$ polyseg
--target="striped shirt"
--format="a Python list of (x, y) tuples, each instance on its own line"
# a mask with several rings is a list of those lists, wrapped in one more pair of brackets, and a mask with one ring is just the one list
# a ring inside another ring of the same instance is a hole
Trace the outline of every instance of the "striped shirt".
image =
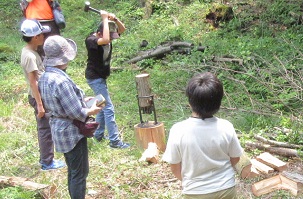
[(79, 129), (72, 124), (73, 119), (77, 119), (84, 122), (86, 118), (88, 113), (88, 109), (85, 104), (83, 98), (84, 95), (82, 90), (78, 87), (76, 85), (65, 72), (57, 68), (53, 67), (46, 67), (45, 72), (40, 78), (38, 83), (39, 89), (44, 106), (47, 112), (51, 113), (50, 123), (52, 135), (55, 146), (56, 152), (66, 153), (72, 150), (78, 142), (79, 140), (83, 138), (83, 135), (79, 133)]

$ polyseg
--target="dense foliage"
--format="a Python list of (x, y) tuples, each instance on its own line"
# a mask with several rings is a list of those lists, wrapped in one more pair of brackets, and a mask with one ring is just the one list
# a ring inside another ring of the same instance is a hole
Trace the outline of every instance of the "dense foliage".
[[(126, 1), (112, 0), (91, 0), (91, 6), (98, 9), (103, 9), (114, 13), (125, 23), (127, 30), (120, 39), (113, 42), (114, 48), (112, 66), (124, 69), (112, 73), (108, 83), (116, 109), (118, 122), (124, 132), (124, 138), (134, 144), (133, 125), (139, 122), (134, 76), (144, 71), (151, 75), (152, 91), (155, 95), (155, 104), (159, 120), (164, 122), (167, 130), (177, 121), (188, 117), (189, 109), (184, 93), (185, 84), (194, 73), (209, 71), (217, 74), (224, 84), (225, 95), (220, 115), (232, 121), (238, 131), (244, 134), (243, 139), (250, 139), (253, 133), (272, 134), (279, 141), (302, 144), (301, 118), (303, 95), (302, 59), (303, 33), (303, 3), (297, 0), (248, 0), (244, 1), (232, 0), (228, 1), (206, 0), (193, 1), (189, 0), (151, 1), (152, 14), (146, 18), (147, 9), (141, 6), (141, 1), (133, 0)], [(10, 160), (30, 153), (27, 151), (35, 151), (35, 123), (31, 110), (27, 103), (25, 83), (20, 65), (20, 51), (24, 44), (19, 31), (22, 14), (19, 8), (19, 0), (0, 1), (0, 25), (1, 29), (0, 40), (0, 138), (5, 141), (0, 143), (0, 150), (3, 158), (9, 166), (0, 169), (2, 174), (35, 176), (24, 167), (12, 166)], [(88, 95), (93, 95), (84, 78), (84, 71), (86, 60), (86, 52), (84, 44), (85, 37), (94, 30), (100, 21), (100, 17), (95, 13), (83, 11), (84, 1), (60, 0), (68, 25), (62, 32), (62, 36), (74, 39), (78, 46), (78, 56), (70, 65), (68, 73)], [(140, 51), (153, 49), (167, 41), (183, 41), (193, 43), (194, 47), (187, 54), (171, 53), (160, 59), (153, 58), (145, 59), (134, 64), (127, 64), (128, 60), (138, 55)], [(21, 164), (29, 164), (35, 160), (37, 154), (26, 156)], [(99, 157), (104, 163), (113, 161), (111, 155), (105, 157), (93, 156), (93, 161)], [(292, 129), (291, 133), (286, 134), (281, 131), (273, 130), (275, 126)], [(25, 141), (16, 139), (23, 136), (25, 131), (34, 137), (24, 137)], [(141, 40), (148, 40), (148, 46), (140, 48)], [(92, 141), (89, 149), (100, 149)], [(217, 14), (213, 21), (206, 18), (211, 14)], [(140, 156), (139, 152), (134, 149), (132, 158)], [(197, 50), (198, 45), (206, 48), (203, 52)], [(152, 119), (151, 115), (144, 115), (145, 119)], [(154, 197), (164, 198), (164, 194)], [(12, 140), (8, 133), (14, 135)], [(43, 177), (41, 182), (48, 181)], [(26, 142), (27, 138), (33, 142)], [(13, 149), (7, 152), (7, 148)]]

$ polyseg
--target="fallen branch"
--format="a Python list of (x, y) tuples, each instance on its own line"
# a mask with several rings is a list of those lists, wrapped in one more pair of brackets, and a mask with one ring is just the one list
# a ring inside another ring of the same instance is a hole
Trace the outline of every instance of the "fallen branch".
[(299, 157), (299, 156), (296, 150), (287, 148), (277, 147), (273, 147), (269, 145), (257, 143), (252, 143), (254, 142), (247, 141), (245, 147), (247, 147), (249, 149), (257, 149), (261, 150), (274, 154), (280, 155), (286, 157)]
[(51, 197), (54, 193), (56, 189), (56, 187), (47, 185), (45, 184), (41, 184), (30, 181), (28, 180), (30, 179), (19, 177), (14, 177), (0, 176), (0, 185), (3, 186), (20, 186), (25, 189), (33, 191), (37, 191), (42, 194), (43, 198), (51, 198)]
[(303, 146), (287, 143), (281, 142), (276, 141), (267, 139), (259, 135), (254, 135), (254, 138), (266, 144), (274, 145), (274, 146), (287, 148), (298, 149), (303, 147)]
[[(137, 54), (139, 54), (138, 56), (133, 58), (126, 62), (129, 64), (135, 63), (144, 59), (146, 59), (154, 57), (160, 58), (165, 56), (165, 54), (170, 53), (173, 51), (178, 53), (189, 54), (190, 54), (191, 50), (194, 46), (194, 44), (187, 42), (163, 42), (163, 43), (154, 49), (146, 50), (147, 51), (142, 51)], [(198, 46), (197, 50), (200, 51), (204, 51), (205, 47), (199, 46)]]
[(240, 64), (238, 65), (243, 65), (243, 59), (229, 58), (223, 58), (217, 57), (213, 57), (212, 61), (217, 62), (237, 62)]

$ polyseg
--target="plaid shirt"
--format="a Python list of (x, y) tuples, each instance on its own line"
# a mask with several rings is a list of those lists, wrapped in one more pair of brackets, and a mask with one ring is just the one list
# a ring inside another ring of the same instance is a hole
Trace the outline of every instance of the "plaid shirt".
[(87, 116), (88, 109), (85, 104), (83, 98), (83, 91), (79, 88), (76, 85), (65, 72), (57, 68), (53, 67), (46, 67), (45, 73), (41, 76), (38, 82), (39, 89), (44, 106), (47, 112), (51, 113), (50, 123), (52, 135), (55, 146), (56, 151), (59, 152), (66, 153), (72, 150), (78, 142), (78, 141), (84, 137), (83, 135), (79, 133), (79, 129), (72, 124), (73, 119), (77, 119), (84, 122)]

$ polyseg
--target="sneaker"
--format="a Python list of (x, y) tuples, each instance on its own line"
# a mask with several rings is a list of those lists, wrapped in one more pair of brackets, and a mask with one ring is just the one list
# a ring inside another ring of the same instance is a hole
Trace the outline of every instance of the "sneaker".
[(94, 136), (94, 138), (97, 142), (101, 142), (105, 140), (109, 140), (109, 137), (108, 136), (104, 136), (100, 138), (98, 138)]
[(63, 161), (57, 160), (53, 160), (51, 164), (49, 165), (42, 164), (42, 170), (49, 170), (58, 169), (66, 166), (66, 165)]
[(130, 147), (130, 144), (122, 142), (123, 141), (119, 141), (112, 143), (111, 141), (110, 146), (112, 148), (117, 148), (124, 149)]

